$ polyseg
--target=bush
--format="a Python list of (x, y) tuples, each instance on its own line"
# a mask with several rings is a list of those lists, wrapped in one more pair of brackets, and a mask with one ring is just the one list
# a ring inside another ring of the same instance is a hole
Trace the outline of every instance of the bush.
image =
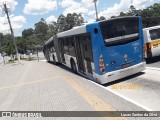
[(13, 62), (15, 61), (10, 59), (7, 63), (8, 64), (15, 63)]

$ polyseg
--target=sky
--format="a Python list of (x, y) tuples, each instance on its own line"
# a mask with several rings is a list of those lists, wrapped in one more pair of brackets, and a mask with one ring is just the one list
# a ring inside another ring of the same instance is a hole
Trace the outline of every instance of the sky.
[[(62, 14), (67, 15), (67, 13), (82, 13), (82, 17), (83, 16), (85, 21), (87, 22), (91, 22), (95, 21), (95, 8), (93, 0), (0, 0), (0, 32), (5, 34), (10, 33), (9, 28), (9, 27), (6, 16), (3, 10), (3, 3), (6, 3), (8, 8), (10, 12), (9, 13), (12, 25), (14, 30), (15, 36), (21, 36), (22, 31), (25, 29), (32, 28), (34, 29), (34, 24), (40, 21), (41, 18), (44, 18), (48, 24), (52, 21), (57, 21), (58, 16)], [(103, 16), (107, 18), (107, 19), (114, 15), (119, 15), (120, 12), (124, 12), (128, 11), (130, 6), (134, 5), (136, 9), (143, 9), (155, 3), (160, 3), (160, 0), (97, 0), (97, 4), (98, 16)]]

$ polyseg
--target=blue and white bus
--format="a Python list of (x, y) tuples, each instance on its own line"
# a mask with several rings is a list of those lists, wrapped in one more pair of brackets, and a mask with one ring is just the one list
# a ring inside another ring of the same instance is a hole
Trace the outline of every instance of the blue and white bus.
[(44, 49), (44, 53), (48, 61), (52, 61), (55, 63), (59, 62), (66, 66), (70, 68), (74, 71), (95, 81), (101, 84), (104, 84), (116, 80), (135, 74), (144, 70), (145, 68), (145, 64), (143, 54), (143, 42), (142, 22), (141, 17), (124, 17), (120, 18), (116, 18), (108, 20), (99, 21), (81, 26), (72, 29), (64, 32), (59, 33), (55, 36), (51, 37), (45, 44)]

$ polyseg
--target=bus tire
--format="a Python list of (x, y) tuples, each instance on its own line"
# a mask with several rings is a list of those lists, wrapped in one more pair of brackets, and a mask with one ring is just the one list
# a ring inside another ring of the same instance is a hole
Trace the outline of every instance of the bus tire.
[(53, 63), (56, 65), (57, 64), (54, 54), (53, 57)]
[(77, 73), (77, 70), (76, 65), (73, 59), (71, 59), (71, 67), (74, 72)]
[(152, 52), (151, 51), (147, 51), (147, 58), (152, 58)]

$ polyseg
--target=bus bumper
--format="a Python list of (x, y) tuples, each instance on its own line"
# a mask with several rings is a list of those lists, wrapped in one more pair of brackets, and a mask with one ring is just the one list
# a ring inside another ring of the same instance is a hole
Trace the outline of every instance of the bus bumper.
[(101, 84), (109, 83), (110, 82), (121, 79), (121, 78), (125, 78), (126, 77), (140, 72), (144, 70), (145, 68), (146, 62), (141, 62), (143, 63), (140, 63), (136, 65), (132, 66), (128, 68), (126, 68), (119, 70), (107, 73), (103, 75), (100, 75), (99, 77), (99, 81), (96, 82), (99, 82)]

